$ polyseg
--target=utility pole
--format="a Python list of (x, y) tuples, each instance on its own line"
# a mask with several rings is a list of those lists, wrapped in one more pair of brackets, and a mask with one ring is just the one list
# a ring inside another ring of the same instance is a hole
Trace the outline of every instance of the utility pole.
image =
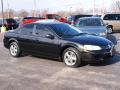
[(36, 7), (37, 3), (36, 5), (36, 0), (32, 0), (34, 1), (34, 10), (33, 15), (36, 16)]
[(1, 4), (2, 14), (2, 26), (0, 28), (1, 33), (6, 31), (6, 27), (4, 25), (4, 17), (3, 4), (3, 0), (1, 0)]
[(7, 4), (8, 8), (7, 13), (7, 17), (10, 18), (10, 8), (9, 1), (7, 0)]
[(104, 0), (102, 0), (102, 6), (103, 4), (102, 13), (103, 15), (105, 12), (105, 7)]
[(93, 15), (95, 15), (95, 0), (93, 0)]
[(3, 5), (3, 0), (1, 0), (1, 4), (2, 14), (2, 26), (4, 26), (4, 16)]

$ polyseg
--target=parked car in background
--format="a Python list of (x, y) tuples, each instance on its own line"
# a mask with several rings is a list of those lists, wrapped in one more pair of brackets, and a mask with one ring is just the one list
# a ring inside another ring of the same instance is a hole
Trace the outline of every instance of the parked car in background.
[(120, 31), (120, 13), (118, 14), (106, 14), (102, 16), (102, 18), (105, 24), (106, 23), (108, 26), (107, 27), (109, 32), (111, 33), (115, 31)]
[[(10, 18), (9, 19), (5, 19), (3, 20), (4, 26), (5, 26), (7, 30), (16, 29), (18, 26), (18, 24), (14, 19)], [(2, 25), (2, 19), (0, 19), (0, 28)]]
[(70, 23), (68, 24), (75, 25), (78, 19), (84, 17), (90, 17), (94, 15), (89, 15), (85, 14), (87, 15), (83, 14), (78, 14), (80, 15), (72, 15), (67, 17), (67, 21)]
[(55, 19), (59, 21), (60, 22), (68, 23), (66, 18), (59, 16), (61, 15), (53, 14), (46, 14), (45, 17), (45, 19)]
[(20, 20), (20, 24), (27, 24), (35, 22), (39, 20), (45, 19), (42, 17), (25, 17)]
[(16, 57), (20, 56), (21, 53), (26, 52), (32, 54), (40, 55), (49, 57), (62, 59), (67, 66), (74, 67), (78, 67), (81, 63), (83, 61), (100, 61), (113, 56), (114, 55), (113, 50), (114, 52), (114, 44), (110, 41), (109, 40), (102, 37), (91, 35), (85, 34), (80, 31), (80, 30), (73, 26), (68, 24), (57, 22), (37, 22), (35, 23), (27, 24), (20, 27), (17, 30), (13, 31), (6, 32), (4, 38), (4, 46), (9, 49), (10, 54), (14, 57)]
[(105, 25), (106, 24), (104, 24), (102, 19), (98, 17), (85, 17), (83, 18), (79, 18), (75, 26), (79, 28), (82, 32), (86, 33), (100, 36), (105, 37), (107, 37), (107, 29)]

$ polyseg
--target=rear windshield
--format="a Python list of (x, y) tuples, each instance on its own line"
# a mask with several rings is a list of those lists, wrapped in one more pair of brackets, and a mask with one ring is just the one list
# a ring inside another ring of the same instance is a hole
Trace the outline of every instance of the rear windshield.
[(70, 16), (66, 19), (68, 19), (68, 21), (72, 21), (72, 20), (76, 22), (79, 18), (86, 17), (91, 17), (93, 15), (73, 15), (75, 16)]
[(90, 19), (79, 19), (77, 23), (76, 22), (76, 26), (80, 27), (89, 26), (103, 26), (104, 24), (102, 20), (100, 19), (92, 19), (88, 18)]
[(75, 21), (79, 19), (79, 18), (86, 17), (91, 17), (93, 15), (78, 15), (75, 17)]

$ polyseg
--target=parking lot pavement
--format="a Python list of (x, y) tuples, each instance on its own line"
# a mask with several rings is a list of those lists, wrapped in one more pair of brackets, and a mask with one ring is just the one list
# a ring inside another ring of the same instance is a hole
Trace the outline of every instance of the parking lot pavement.
[(50, 59), (50, 60), (42, 58), (34, 57), (30, 55), (18, 58), (14, 58), (10, 56), (8, 50), (3, 47), (2, 38), (3, 38), (3, 34), (0, 34), (0, 90), (120, 90), (120, 33), (115, 34), (111, 35), (108, 37), (115, 45), (116, 43), (116, 55), (112, 58), (103, 63), (95, 64), (87, 64), (81, 67), (77, 68), (70, 68), (66, 66), (61, 62)]

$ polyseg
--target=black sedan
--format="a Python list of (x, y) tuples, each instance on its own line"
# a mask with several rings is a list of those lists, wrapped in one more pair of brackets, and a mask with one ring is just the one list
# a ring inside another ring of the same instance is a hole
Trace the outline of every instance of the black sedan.
[(112, 56), (113, 56), (113, 54), (114, 44), (110, 41), (104, 38), (97, 36), (90, 35), (83, 33), (78, 29), (73, 26), (67, 24), (56, 22), (50, 23), (52, 22), (35, 22), (37, 23), (27, 24), (20, 27), (16, 30), (12, 31), (12, 30), (5, 33), (4, 38), (4, 46), (7, 48), (9, 48), (10, 53), (13, 57), (17, 57), (21, 55), (24, 52), (26, 52), (30, 54), (40, 55), (54, 58), (58, 58), (64, 61), (65, 64), (71, 67), (78, 67), (81, 63), (83, 61), (98, 61), (103, 60)]

